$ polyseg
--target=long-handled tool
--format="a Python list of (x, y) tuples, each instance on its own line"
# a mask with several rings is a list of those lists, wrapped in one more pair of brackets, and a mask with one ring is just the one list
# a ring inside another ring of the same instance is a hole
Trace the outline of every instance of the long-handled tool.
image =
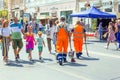
[(85, 42), (86, 53), (88, 57), (90, 57), (88, 52), (87, 43)]
[(71, 62), (76, 62), (74, 58), (74, 51), (72, 50), (71, 41), (71, 37), (69, 35), (69, 38), (70, 50), (68, 54), (71, 59)]

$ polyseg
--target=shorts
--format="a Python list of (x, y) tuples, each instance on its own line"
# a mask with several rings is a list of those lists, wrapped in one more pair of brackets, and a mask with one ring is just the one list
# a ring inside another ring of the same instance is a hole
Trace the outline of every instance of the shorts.
[(33, 50), (33, 48), (32, 48), (28, 49), (26, 49), (26, 53), (30, 53), (28, 52)]
[(43, 46), (38, 46), (38, 51), (41, 52), (43, 51)]
[(22, 39), (11, 39), (13, 40), (13, 44), (12, 45), (13, 49), (17, 49), (17, 47), (21, 49), (23, 46), (23, 44)]
[(53, 44), (56, 45), (56, 36), (53, 36)]

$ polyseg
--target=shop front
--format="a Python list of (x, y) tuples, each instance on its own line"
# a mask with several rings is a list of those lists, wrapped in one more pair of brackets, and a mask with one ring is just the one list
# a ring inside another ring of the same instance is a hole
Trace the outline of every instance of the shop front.
[(72, 20), (69, 15), (73, 13), (73, 11), (71, 10), (69, 11), (62, 11), (60, 12), (60, 16), (65, 16), (67, 24), (68, 23), (72, 23)]
[(65, 16), (66, 17), (66, 21), (69, 23), (70, 23), (73, 21), (71, 20), (69, 15), (75, 11), (75, 7), (72, 6), (75, 6), (75, 2), (73, 1), (70, 2), (62, 3), (57, 4), (59, 3), (55, 4), (53, 4), (44, 6), (40, 6), (40, 13), (39, 11), (40, 15), (48, 15), (52, 17), (53, 18), (60, 19), (61, 16)]

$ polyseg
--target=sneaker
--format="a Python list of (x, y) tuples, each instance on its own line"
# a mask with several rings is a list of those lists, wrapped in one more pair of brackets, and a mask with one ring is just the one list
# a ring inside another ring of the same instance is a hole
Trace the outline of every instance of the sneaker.
[(82, 53), (80, 52), (78, 53), (76, 53), (77, 60), (78, 59), (81, 57)]
[(15, 61), (18, 62), (18, 57), (17, 58), (16, 56)]
[(106, 49), (108, 49), (108, 46), (105, 46)]
[(74, 58), (73, 59), (72, 57), (71, 62), (75, 63), (73, 62), (76, 62)]
[(59, 60), (59, 65), (63, 66), (61, 65), (63, 65), (62, 60)]
[(20, 57), (18, 53), (17, 56), (18, 60)]
[(28, 57), (29, 61), (32, 61), (32, 57)]
[(31, 59), (28, 60), (34, 62), (34, 61), (31, 57)]
[(39, 60), (42, 60), (42, 57), (39, 57)]

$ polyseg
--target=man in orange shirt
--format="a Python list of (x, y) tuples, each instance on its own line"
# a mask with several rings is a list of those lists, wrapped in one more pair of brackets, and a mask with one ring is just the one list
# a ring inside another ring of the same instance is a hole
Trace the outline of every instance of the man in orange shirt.
[(56, 49), (58, 53), (57, 56), (57, 60), (58, 60), (60, 65), (62, 65), (62, 61), (67, 62), (66, 58), (67, 54), (68, 45), (69, 35), (69, 28), (67, 27), (69, 27), (67, 23), (65, 21), (65, 17), (62, 16), (60, 20), (60, 23), (58, 25), (56, 33), (57, 31), (57, 38), (56, 45)]
[(76, 57), (79, 58), (82, 54), (82, 48), (84, 41), (83, 40), (87, 41), (86, 40), (86, 36), (84, 27), (80, 24), (80, 21), (77, 21), (74, 29), (72, 30), (73, 34), (74, 48), (76, 53)]

